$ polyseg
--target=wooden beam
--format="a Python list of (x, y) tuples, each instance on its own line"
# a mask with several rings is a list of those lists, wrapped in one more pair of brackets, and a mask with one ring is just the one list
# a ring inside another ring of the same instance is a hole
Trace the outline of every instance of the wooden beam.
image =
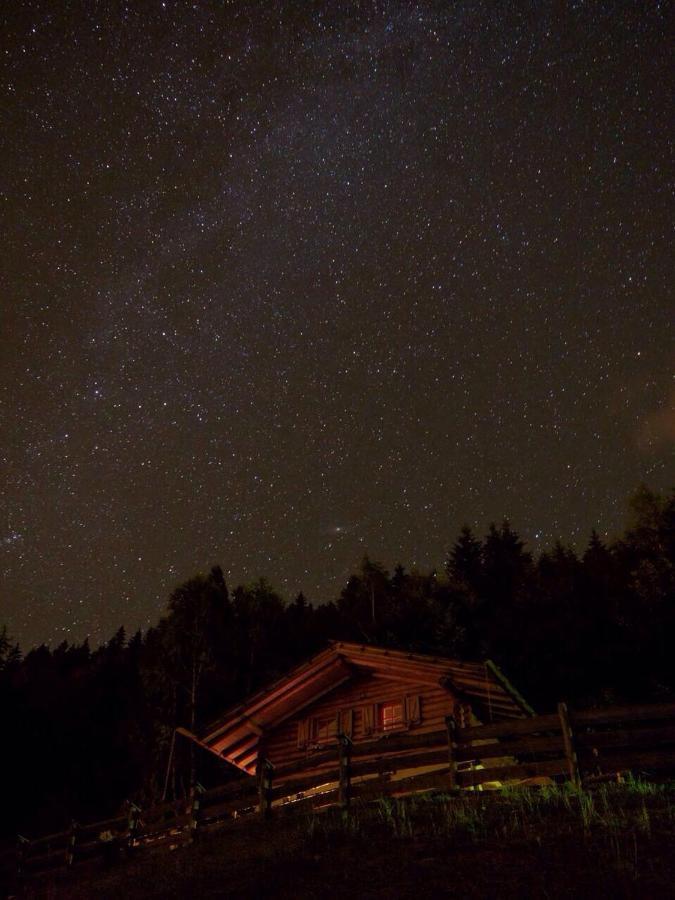
[(560, 727), (560, 720), (556, 713), (542, 716), (522, 718), (522, 717), (490, 724), (474, 726), (459, 730), (458, 736), (461, 743), (491, 737), (505, 737), (516, 735), (540, 733), (550, 731), (558, 732)]
[(266, 757), (259, 756), (256, 772), (258, 781), (258, 790), (259, 812), (260, 817), (264, 819), (268, 818), (271, 814), (272, 806), (273, 775), (274, 768), (271, 763)]
[(448, 772), (448, 788), (453, 791), (457, 788), (457, 774), (455, 754), (457, 735), (457, 729), (454, 715), (449, 715), (446, 719), (447, 738)]
[(540, 776), (549, 776), (557, 774), (564, 774), (567, 770), (567, 759), (562, 759), (528, 763), (524, 763), (458, 772), (457, 777), (460, 786), (465, 787), (482, 784), (486, 782), (502, 782), (517, 779), (523, 779)]
[(247, 753), (252, 748), (258, 744), (260, 739), (257, 735), (249, 735), (239, 740), (235, 745), (227, 748), (227, 757), (231, 760), (236, 760)]
[(265, 723), (268, 730), (277, 727), (289, 718), (291, 718), (324, 696), (351, 679), (352, 673), (345, 673), (338, 681), (337, 681), (326, 686), (320, 691), (309, 696), (300, 704), (296, 705), (289, 709), (282, 715), (270, 720)]
[(664, 719), (675, 719), (675, 703), (664, 703), (645, 706), (629, 706), (571, 712), (571, 718), (574, 725), (612, 724), (618, 722), (624, 722), (631, 723), (637, 721), (644, 721)]
[(338, 738), (339, 762), (339, 800), (340, 806), (344, 809), (348, 809), (350, 805), (351, 795), (351, 762), (350, 758), (352, 741), (346, 734), (340, 734)]
[(581, 783), (578, 761), (574, 743), (574, 736), (570, 725), (567, 706), (563, 701), (558, 704), (558, 712), (563, 739), (565, 755), (567, 761), (570, 780), (575, 787), (579, 787)]
[(242, 758), (237, 765), (248, 774), (254, 774), (255, 764), (258, 754), (257, 748)]
[(458, 747), (456, 753), (457, 762), (463, 762), (491, 758), (528, 756), (548, 752), (555, 752), (559, 755), (564, 752), (562, 734), (547, 736), (524, 736), (501, 740), (492, 739), (488, 742), (461, 743)]
[(279, 700), (287, 702), (298, 693), (310, 689), (313, 682), (320, 681), (327, 676), (347, 674), (350, 678), (354, 672), (343, 659), (338, 657), (324, 660), (321, 665), (313, 671), (303, 673), (301, 678), (296, 672), (286, 678), (283, 684), (278, 684), (276, 688), (270, 691), (267, 696), (246, 707), (248, 716), (258, 713), (257, 719), (261, 720), (263, 710)]

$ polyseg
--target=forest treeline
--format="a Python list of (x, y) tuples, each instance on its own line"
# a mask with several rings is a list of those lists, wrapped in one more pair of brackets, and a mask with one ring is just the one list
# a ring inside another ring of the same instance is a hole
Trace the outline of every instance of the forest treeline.
[(465, 526), (451, 547), (442, 570), (427, 574), (398, 567), (391, 573), (367, 557), (335, 601), (314, 606), (301, 594), (288, 603), (264, 580), (229, 590), (219, 566), (178, 586), (169, 599), (167, 612), (155, 628), (128, 637), (123, 627), (102, 647), (64, 643), (52, 650), (44, 645), (24, 654), (0, 631), (0, 705), (5, 763), (0, 837), (38, 833), (117, 813), (127, 798), (145, 804), (186, 792), (196, 763), (198, 780), (207, 785), (227, 779), (229, 766), (178, 740), (168, 767), (175, 726), (200, 731), (214, 716), (334, 639), (354, 640), (471, 659), (493, 658), (536, 710), (544, 712), (562, 698), (578, 707), (631, 700), (647, 702), (675, 696), (675, 493), (663, 498), (642, 486), (630, 500), (630, 522), (623, 537), (606, 545), (594, 531), (582, 555), (559, 543), (535, 559), (508, 522), (492, 526), (482, 539)]

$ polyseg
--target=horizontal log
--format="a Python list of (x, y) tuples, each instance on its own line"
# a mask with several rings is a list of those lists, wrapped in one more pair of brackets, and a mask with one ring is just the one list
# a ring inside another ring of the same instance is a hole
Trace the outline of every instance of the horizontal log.
[(444, 727), (442, 731), (428, 732), (407, 731), (388, 735), (381, 735), (375, 740), (354, 743), (351, 753), (352, 760), (365, 756), (380, 755), (416, 748), (443, 744), (447, 746), (447, 732)]
[(507, 739), (492, 743), (478, 744), (474, 743), (469, 745), (463, 743), (457, 747), (454, 758), (458, 761), (464, 761), (513, 756), (521, 756), (546, 752), (553, 752), (564, 753), (562, 734), (550, 736), (546, 735), (540, 736), (522, 736), (511, 739)]
[(186, 842), (189, 832), (189, 828), (181, 831), (164, 833), (155, 835), (152, 840), (144, 841), (140, 841), (134, 846), (145, 851), (150, 851), (162, 848), (169, 844), (178, 845)]
[(645, 748), (668, 744), (675, 743), (675, 726), (666, 726), (659, 728), (638, 728), (629, 730), (588, 732), (578, 731), (575, 736), (578, 750), (583, 751), (589, 751), (593, 748), (599, 749), (612, 747)]
[(553, 760), (518, 764), (457, 772), (457, 783), (462, 787), (474, 786), (489, 782), (503, 782), (511, 780), (542, 776), (550, 776), (558, 774), (568, 774), (568, 763), (566, 759)]
[(352, 778), (380, 772), (385, 773), (395, 773), (403, 770), (436, 765), (448, 762), (448, 751), (447, 747), (439, 747), (405, 756), (386, 757), (368, 760), (352, 765)]
[[(352, 748), (352, 770), (354, 775), (377, 771), (384, 766), (399, 769), (425, 763), (426, 757), (433, 753), (447, 756), (447, 732), (438, 732), (429, 734), (405, 734), (379, 740), (356, 744)], [(338, 760), (337, 753), (321, 755), (322, 766), (316, 766), (316, 758), (311, 757), (297, 764), (275, 770), (273, 774), (273, 781), (278, 794), (302, 791), (337, 778)], [(419, 754), (405, 756), (395, 755), (419, 749)]]
[[(351, 776), (353, 780), (374, 774), (386, 774), (399, 772), (403, 770), (426, 766), (434, 766), (448, 762), (448, 751), (446, 746), (423, 751), (407, 756), (385, 756), (356, 761), (352, 763)], [(275, 799), (312, 790), (322, 785), (337, 783), (339, 776), (337, 764), (334, 768), (320, 773), (308, 773), (304, 779), (291, 782), (286, 782), (273, 788), (273, 795)]]
[(365, 800), (384, 795), (400, 794), (413, 791), (419, 791), (436, 789), (441, 790), (449, 788), (449, 767), (445, 768), (436, 772), (426, 773), (401, 779), (390, 779), (384, 778), (371, 780), (352, 786), (352, 797)]
[(208, 808), (213, 805), (229, 800), (234, 801), (257, 795), (257, 785), (254, 778), (249, 777), (244, 780), (230, 783), (206, 791), (200, 798), (200, 808)]
[(518, 718), (489, 724), (457, 729), (457, 736), (460, 743), (470, 742), (490, 738), (506, 738), (512, 736), (560, 730), (560, 721), (557, 714), (551, 714), (537, 717)]
[(300, 777), (285, 781), (280, 784), (275, 784), (273, 780), (272, 795), (273, 799), (284, 797), (306, 792), (326, 784), (337, 782), (339, 778), (337, 761), (333, 768), (323, 771), (305, 773), (304, 777)]
[(288, 779), (299, 773), (303, 773), (315, 769), (324, 764), (328, 763), (337, 762), (338, 758), (337, 742), (329, 749), (309, 755), (303, 757), (286, 764), (275, 767), (273, 775), (275, 780), (284, 779)]
[(126, 831), (128, 824), (128, 816), (119, 816), (89, 824), (78, 826), (77, 837), (78, 844), (87, 836), (95, 834), (97, 836), (102, 832), (107, 830), (116, 831)]
[(252, 795), (248, 802), (241, 800), (228, 800), (210, 807), (204, 810), (200, 809), (198, 820), (200, 823), (205, 822), (207, 823), (223, 819), (233, 818), (236, 813), (241, 810), (257, 806), (258, 800), (257, 795)]
[(60, 832), (47, 835), (30, 841), (27, 848), (29, 852), (37, 848), (42, 847), (47, 844), (59, 847), (62, 843), (64, 846), (68, 843), (70, 836), (70, 830)]
[[(441, 730), (433, 732), (403, 732), (387, 735), (380, 735), (373, 740), (361, 741), (356, 741), (351, 748), (351, 759), (355, 760), (364, 757), (377, 757), (404, 750), (447, 743), (447, 732)], [(327, 764), (337, 763), (339, 758), (337, 744), (324, 751), (307, 756), (285, 765), (276, 767), (274, 773), (274, 781), (286, 781), (297, 775), (302, 776)]]
[(168, 832), (182, 828), (190, 822), (192, 817), (190, 812), (184, 812), (173, 819), (164, 823), (154, 823), (154, 827), (148, 827), (144, 825), (137, 833), (137, 839), (143, 841), (151, 839), (155, 836), (164, 834)]
[(305, 811), (309, 811), (332, 803), (336, 803), (338, 799), (338, 788), (337, 785), (333, 789), (296, 800), (278, 805), (274, 807), (275, 814), (280, 814), (284, 816), (296, 814)]
[(175, 803), (165, 804), (142, 811), (140, 816), (142, 824), (146, 826), (152, 824), (165, 822), (169, 824), (178, 817), (182, 816), (190, 806), (190, 800), (185, 800)]
[(599, 769), (603, 772), (617, 771), (634, 771), (640, 769), (646, 769), (671, 770), (675, 772), (675, 754), (671, 748), (660, 751), (643, 751), (626, 749), (626, 750), (591, 758), (584, 758), (581, 762), (582, 771), (592, 774)]
[(625, 722), (644, 721), (664, 719), (675, 719), (675, 703), (661, 703), (648, 705), (615, 707), (600, 709), (586, 710), (574, 712), (570, 710), (570, 718), (573, 726), (588, 724), (612, 724), (618, 722)]

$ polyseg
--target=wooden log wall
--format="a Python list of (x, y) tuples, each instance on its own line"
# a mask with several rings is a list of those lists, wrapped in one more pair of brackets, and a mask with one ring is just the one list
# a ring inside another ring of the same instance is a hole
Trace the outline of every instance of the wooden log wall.
[[(421, 729), (384, 735), (367, 742), (337, 741), (309, 758), (302, 754), (282, 767), (265, 766), (262, 780), (246, 778), (224, 784), (180, 803), (163, 803), (144, 811), (130, 805), (128, 814), (84, 825), (73, 824), (69, 829), (32, 840), (20, 839), (16, 851), (0, 858), (2, 869), (12, 866), (21, 879), (103, 858), (109, 848), (105, 833), (112, 834), (118, 854), (177, 845), (193, 840), (198, 830), (258, 812), (289, 813), (340, 801), (345, 807), (356, 800), (365, 801), (385, 794), (394, 795), (433, 789), (447, 791), (539, 777), (556, 777), (577, 780), (586, 785), (612, 774), (633, 771), (644, 776), (675, 773), (675, 704), (618, 707), (576, 712), (566, 708), (554, 714), (475, 726), (460, 726), (452, 716), (440, 717), (441, 706), (430, 694), (434, 715), (422, 723)], [(380, 703), (390, 698), (383, 695), (367, 692), (367, 698)]]
[(364, 709), (385, 703), (401, 701), (406, 697), (419, 697), (421, 722), (410, 725), (409, 731), (421, 734), (427, 734), (443, 730), (446, 716), (453, 712), (456, 700), (445, 688), (405, 680), (399, 681), (369, 676), (357, 678), (337, 689), (328, 697), (283, 723), (268, 736), (265, 754), (275, 766), (286, 765), (309, 760), (321, 753), (322, 747), (298, 747), (298, 723), (310, 716), (316, 720), (329, 719), (336, 716), (339, 711), (353, 711), (351, 740), (355, 743), (372, 738), (364, 729)]

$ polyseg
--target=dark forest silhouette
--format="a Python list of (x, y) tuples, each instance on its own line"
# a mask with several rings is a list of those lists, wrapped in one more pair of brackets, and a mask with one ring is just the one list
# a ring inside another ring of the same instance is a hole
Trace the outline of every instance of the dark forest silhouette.
[(630, 500), (631, 520), (623, 537), (606, 546), (594, 531), (582, 556), (559, 543), (534, 560), (508, 522), (491, 526), (484, 540), (465, 527), (450, 550), (442, 572), (409, 572), (399, 565), (392, 574), (367, 557), (335, 602), (313, 607), (302, 594), (287, 604), (265, 580), (229, 591), (219, 567), (191, 579), (171, 593), (167, 613), (154, 629), (128, 637), (122, 627), (108, 643), (92, 651), (88, 643), (38, 647), (23, 655), (4, 631), (0, 631), (0, 705), (6, 757), (0, 837), (10, 838), (18, 832), (38, 833), (117, 812), (127, 798), (146, 803), (187, 793), (194, 774), (205, 784), (218, 783), (233, 774), (231, 768), (178, 739), (168, 768), (175, 726), (196, 730), (232, 704), (324, 646), (328, 639), (356, 640), (470, 659), (494, 659), (537, 711), (545, 711), (563, 698), (579, 707), (630, 700), (651, 701), (675, 696), (675, 493), (664, 499), (642, 486)]

